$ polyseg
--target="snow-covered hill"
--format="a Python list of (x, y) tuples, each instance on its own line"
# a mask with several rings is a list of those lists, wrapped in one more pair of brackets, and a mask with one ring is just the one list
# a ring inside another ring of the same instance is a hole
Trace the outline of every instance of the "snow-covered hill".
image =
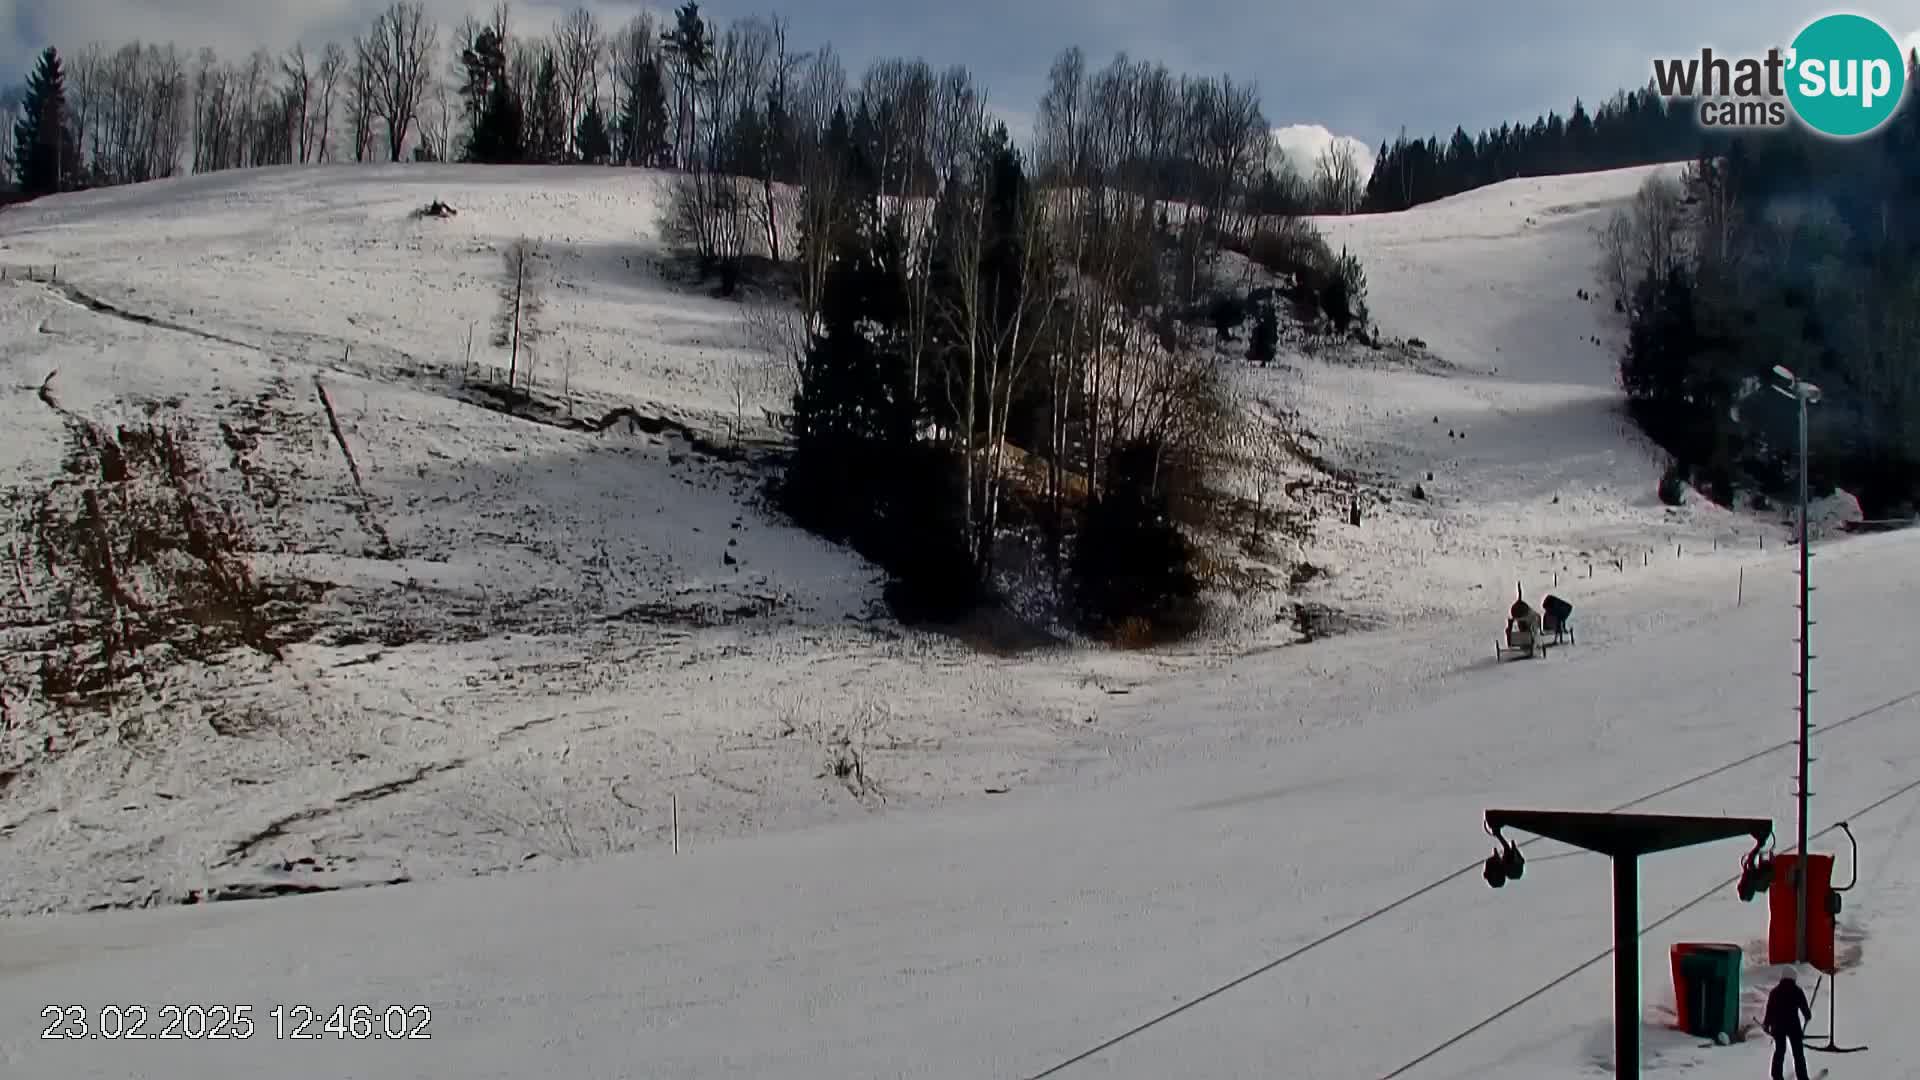
[(1424, 363), (1390, 359), (1306, 364), (1281, 378), (1277, 397), (1294, 404), (1324, 455), (1360, 473), (1363, 526), (1357, 529), (1328, 524), (1317, 532), (1329, 604), (1379, 617), (1484, 611), (1486, 590), (1510, 595), (1517, 580), (1530, 591), (1606, 568), (1722, 549), (1751, 552), (1780, 524), (1726, 512), (1698, 498), (1682, 509), (1667, 508), (1656, 497), (1663, 457), (1634, 431), (1622, 412), (1617, 373), (1625, 326), (1599, 285), (1598, 231), (1653, 172), (1678, 169), (1663, 166), (1501, 183), (1396, 214), (1319, 219), (1331, 245), (1358, 254), (1368, 278), (1370, 307), (1383, 337), (1424, 343)]
[[(177, 489), (197, 482), (230, 514), (251, 579), (228, 590), (262, 602), (229, 622), (241, 647), (158, 672), (107, 716), (31, 707), (11, 694), (0, 758), (0, 911), (139, 905), (499, 870), (777, 826), (790, 826), (1029, 785), (1045, 775), (1114, 776), (1161, 751), (1115, 707), (1167, 679), (1295, 640), (1291, 621), (1160, 653), (1108, 655), (1060, 650), (997, 658), (880, 619), (870, 566), (780, 521), (758, 504), (752, 470), (729, 450), (729, 418), (774, 400), (733, 392), (751, 355), (738, 304), (668, 280), (656, 231), (659, 176), (632, 170), (409, 166), (274, 169), (193, 177), (48, 199), (0, 214), (0, 349), (15, 624), (10, 683), (46, 677), (19, 642), (62, 622), (47, 606), (69, 585), (33, 561), (36, 542), (87, 551), (89, 484), (51, 482), (113, 468), (114, 453), (148, 468), (111, 496), (184, 531), (144, 543), (155, 565), (124, 569), (133, 597), (165, 585), (164, 559), (199, 555)], [(1426, 341), (1418, 364), (1391, 350), (1298, 355), (1248, 377), (1256, 396), (1294, 415), (1311, 472), (1354, 476), (1363, 524), (1323, 516), (1302, 553), (1317, 570), (1300, 599), (1395, 629), (1383, 640), (1490, 637), (1517, 581), (1532, 595), (1559, 582), (1584, 612), (1631, 611), (1637, 595), (1721, 565), (1768, 560), (1757, 524), (1704, 506), (1671, 512), (1655, 500), (1656, 457), (1623, 429), (1611, 388), (1617, 330), (1604, 303), (1577, 298), (1596, 284), (1593, 228), (1640, 184), (1644, 169), (1500, 185), (1402, 214), (1322, 223), (1368, 267), (1374, 312), (1388, 335)], [(488, 341), (502, 248), (523, 235), (544, 243), (552, 282), (534, 380), (554, 410), (538, 421), (507, 415), (489, 394), (506, 360)], [(1355, 677), (1415, 686), (1450, 661), (1378, 669), (1359, 652)], [(186, 456), (133, 453), (142, 426), (173, 429)], [(1309, 714), (1280, 691), (1243, 706)], [(634, 417), (597, 431), (587, 424), (624, 407)], [(457, 215), (417, 216), (437, 198)]]
[[(0, 770), (0, 910), (175, 902), (184, 898), (501, 869), (647, 844), (670, 833), (673, 802), (690, 837), (999, 785), (1057, 762), (1100, 692), (1049, 666), (1039, 687), (1008, 678), (958, 645), (874, 622), (874, 572), (864, 561), (781, 522), (759, 505), (757, 476), (729, 454), (730, 369), (746, 354), (738, 307), (664, 282), (653, 237), (655, 174), (630, 171), (336, 168), (198, 177), (45, 200), (0, 216), (0, 358), (13, 548), (7, 601), (18, 624), (54, 626), (48, 598), (60, 581), (32, 565), (37, 501), (51, 491), (70, 525), (83, 507), (53, 486), (84, 441), (128, 423), (176, 427), (208, 492), (238, 518), (259, 580), (318, 600), (266, 636), (290, 640), (283, 662), (241, 647), (215, 663), (174, 666), (107, 717), (36, 709), (12, 693)], [(486, 343), (502, 247), (523, 234), (545, 243), (552, 265), (538, 388), (584, 419), (629, 407), (637, 419), (594, 432), (516, 418), (488, 405), (506, 358)], [(10, 684), (40, 679), (37, 661), (10, 639)], [(146, 481), (145, 506), (172, 506), (170, 466)], [(865, 756), (864, 785), (832, 774), (836, 764)], [(413, 216), (436, 197), (459, 209), (451, 219)]]

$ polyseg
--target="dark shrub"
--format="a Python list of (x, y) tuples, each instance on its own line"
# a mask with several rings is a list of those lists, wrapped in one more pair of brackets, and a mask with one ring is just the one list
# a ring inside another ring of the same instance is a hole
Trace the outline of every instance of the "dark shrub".
[(1073, 563), (1076, 597), (1084, 629), (1111, 639), (1123, 633), (1128, 644), (1139, 645), (1176, 636), (1191, 629), (1197, 620), (1198, 581), (1194, 572), (1195, 551), (1174, 522), (1166, 498), (1154, 485), (1158, 448), (1148, 442), (1136, 441), (1118, 449), (1110, 461), (1107, 492), (1088, 509)]

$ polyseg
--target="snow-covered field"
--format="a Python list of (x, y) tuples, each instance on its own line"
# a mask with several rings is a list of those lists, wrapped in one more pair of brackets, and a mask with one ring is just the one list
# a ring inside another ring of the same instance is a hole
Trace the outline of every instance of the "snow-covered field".
[[(1405, 213), (1322, 223), (1364, 261), (1382, 331), (1428, 348), (1297, 355), (1247, 377), (1254, 394), (1292, 413), (1312, 454), (1358, 479), (1363, 524), (1322, 517), (1302, 553), (1321, 572), (1296, 597), (1384, 629), (1294, 649), (1290, 623), (1143, 654), (1056, 648), (1000, 657), (881, 618), (872, 568), (762, 509), (749, 468), (725, 450), (734, 376), (750, 353), (736, 305), (663, 279), (654, 229), (657, 177), (628, 170), (404, 167), (239, 172), (61, 197), (0, 214), (1, 481), (16, 517), (74, 461), (76, 440), (129, 423), (176, 424), (207, 487), (243, 525), (254, 573), (311, 601), (282, 627), (279, 659), (246, 647), (160, 673), (106, 717), (33, 710), (9, 696), (0, 755), (0, 912), (132, 907), (406, 880), (415, 884), (271, 904), (7, 922), (0, 931), (0, 997), (31, 1020), (25, 1001), (137, 999), (432, 1001), (436, 1041), (362, 1058), (317, 1048), (293, 1069), (390, 1075), (1026, 1075), (1465, 864), (1486, 802), (1616, 805), (1777, 742), (1790, 732), (1791, 551), (1778, 521), (1656, 500), (1657, 458), (1624, 427), (1613, 386), (1619, 327), (1596, 289), (1595, 229), (1647, 170), (1505, 183)], [(1606, 944), (1604, 868), (1571, 857), (1488, 899), (1469, 876), (1082, 1067), (1122, 1075), (1376, 1075)], [(1605, 971), (1596, 969), (1418, 1074), (1552, 1076), (1604, 1050)], [(524, 234), (546, 243), (553, 278), (536, 380), (557, 411), (541, 423), (489, 407), (504, 354), (486, 343), (502, 246)], [(1827, 615), (1818, 706), (1834, 715), (1899, 695), (1900, 638), (1880, 621)], [(1911, 703), (1834, 734), (1868, 750), (1823, 752), (1815, 790), (1864, 804), (1913, 764)], [(1897, 538), (1834, 545), (1819, 563), (1831, 611), (1898, 609), (1912, 550)], [(1492, 643), (1515, 585), (1572, 599), (1582, 643), (1539, 664), (1493, 668)], [(1904, 963), (1876, 921), (1920, 870), (1890, 858), (1904, 804), (1856, 823), (1872, 862), (1848, 917), (1873, 928), (1864, 972)], [(1642, 807), (1784, 814), (1788, 755), (1781, 753)], [(43, 1042), (0, 1030), (0, 1058), (24, 1076), (154, 1074), (139, 1051)], [(1654, 859), (1644, 889), (1651, 918), (1730, 872), (1738, 852)], [(57, 584), (15, 534), (5, 604), (24, 620)], [(1758, 911), (1713, 901), (1669, 927), (1756, 937)], [(1848, 987), (1842, 1036), (1872, 1041), (1869, 993)], [(592, 432), (566, 425), (622, 406), (641, 419)], [(193, 1048), (159, 1048), (185, 1069), (208, 1067)], [(511, 880), (429, 881), (523, 867)], [(439, 198), (457, 217), (413, 216)]]

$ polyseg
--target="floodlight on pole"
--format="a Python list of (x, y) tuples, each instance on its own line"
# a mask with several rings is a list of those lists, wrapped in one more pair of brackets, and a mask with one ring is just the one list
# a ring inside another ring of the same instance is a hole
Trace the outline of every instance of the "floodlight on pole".
[[(1813, 590), (1809, 577), (1809, 526), (1808, 405), (1819, 403), (1823, 395), (1819, 386), (1803, 379), (1784, 365), (1775, 365), (1771, 372), (1781, 382), (1769, 384), (1773, 391), (1797, 403), (1797, 526), (1800, 628), (1797, 642), (1800, 648), (1798, 712), (1799, 717), (1798, 746), (1799, 764), (1797, 785), (1798, 863), (1796, 886), (1796, 962), (1808, 961), (1807, 932), (1810, 875), (1805, 872), (1809, 822), (1809, 712), (1809, 665), (1814, 656), (1810, 651), (1809, 595)], [(1761, 389), (1761, 379), (1750, 376), (1743, 379), (1728, 413), (1736, 423), (1743, 422), (1740, 403)]]
[(1810, 586), (1808, 406), (1820, 402), (1821, 388), (1798, 377), (1790, 368), (1776, 364), (1772, 373), (1786, 385), (1774, 384), (1773, 390), (1796, 401), (1798, 444), (1798, 492), (1799, 602), (1800, 624), (1798, 642), (1800, 652), (1799, 681), (1798, 789), (1796, 793), (1798, 822), (1795, 951), (1796, 962), (1804, 964), (1808, 959), (1808, 912), (1811, 875), (1807, 872), (1809, 815), (1809, 766), (1810, 704), (1809, 667), (1814, 656), (1810, 651)]

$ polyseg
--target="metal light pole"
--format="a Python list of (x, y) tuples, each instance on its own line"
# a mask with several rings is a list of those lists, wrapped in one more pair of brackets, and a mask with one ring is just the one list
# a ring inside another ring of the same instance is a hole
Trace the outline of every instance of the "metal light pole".
[(1797, 963), (1807, 963), (1808, 915), (1810, 875), (1808, 871), (1809, 785), (1809, 698), (1809, 667), (1811, 659), (1809, 630), (1813, 623), (1809, 616), (1810, 579), (1808, 440), (1808, 406), (1821, 400), (1819, 386), (1802, 380), (1785, 366), (1776, 366), (1772, 372), (1786, 384), (1773, 386), (1775, 391), (1796, 401), (1798, 429), (1798, 489), (1799, 601), (1800, 625), (1798, 641), (1800, 651), (1799, 684), (1798, 793), (1798, 869), (1796, 885), (1796, 907), (1795, 954)]

